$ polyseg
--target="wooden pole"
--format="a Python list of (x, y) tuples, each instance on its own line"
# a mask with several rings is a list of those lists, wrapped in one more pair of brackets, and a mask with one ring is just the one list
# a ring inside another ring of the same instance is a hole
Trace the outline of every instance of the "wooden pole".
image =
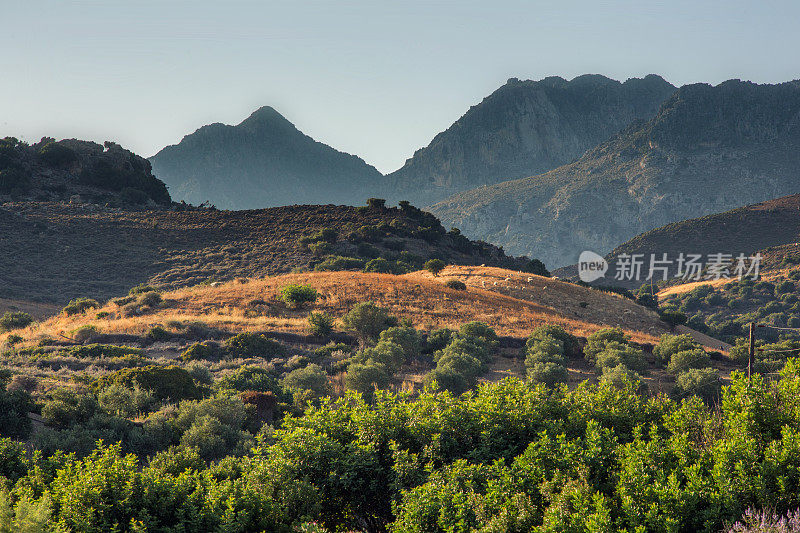
[(749, 326), (749, 340), (748, 363), (748, 369), (747, 373), (748, 377), (748, 383), (752, 382), (751, 381), (752, 365), (754, 357), (755, 341), (754, 335), (755, 327), (755, 323), (751, 322)]

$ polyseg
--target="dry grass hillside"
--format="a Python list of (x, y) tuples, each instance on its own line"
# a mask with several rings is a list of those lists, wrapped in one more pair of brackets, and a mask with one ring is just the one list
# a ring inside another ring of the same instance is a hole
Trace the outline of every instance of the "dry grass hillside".
[[(2, 364), (14, 372), (35, 376), (46, 390), (81, 375), (102, 376), (129, 365), (160, 364), (183, 364), (179, 357), (193, 343), (204, 340), (222, 341), (242, 332), (262, 333), (282, 343), (287, 351), (283, 359), (237, 359), (203, 363), (217, 379), (245, 365), (293, 365), (314, 360), (328, 367), (333, 385), (342, 391), (344, 375), (333, 370), (338, 359), (315, 360), (315, 351), (331, 340), (355, 346), (357, 340), (343, 331), (340, 318), (359, 302), (372, 301), (424, 333), (445, 327), (455, 329), (469, 321), (486, 322), (501, 338), (500, 346), (483, 379), (494, 380), (510, 375), (524, 376), (525, 368), (521, 355), (525, 339), (536, 326), (557, 323), (576, 336), (585, 337), (606, 326), (620, 326), (638, 344), (655, 344), (668, 329), (655, 313), (624, 298), (561, 281), (492, 267), (449, 266), (436, 277), (424, 270), (401, 275), (349, 272), (318, 272), (286, 274), (259, 279), (242, 278), (228, 282), (201, 285), (163, 292), (161, 304), (130, 316), (114, 301), (72, 316), (61, 313), (13, 333), (22, 338), (11, 347), (7, 334), (0, 336), (0, 344), (8, 350)], [(71, 356), (66, 350), (88, 342), (141, 347), (144, 359), (133, 362), (118, 358), (89, 359)], [(287, 307), (280, 298), (280, 289), (290, 284), (310, 285), (318, 291), (318, 299), (312, 306), (300, 310)], [(433, 363), (415, 361), (404, 366), (395, 378), (394, 387), (418, 389)], [(327, 313), (337, 319), (334, 336), (321, 339), (310, 334), (307, 317), (310, 310)], [(592, 366), (584, 360), (570, 362), (570, 384), (597, 377)], [(657, 389), (671, 379), (662, 371), (654, 368), (645, 380)], [(467, 285), (466, 291), (448, 288), (444, 283), (457, 278)], [(154, 339), (153, 328), (162, 328), (166, 333)], [(730, 372), (723, 363), (720, 370)]]

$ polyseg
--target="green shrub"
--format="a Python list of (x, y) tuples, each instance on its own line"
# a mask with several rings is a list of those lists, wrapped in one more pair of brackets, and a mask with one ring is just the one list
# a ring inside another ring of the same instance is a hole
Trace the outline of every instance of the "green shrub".
[(286, 375), (283, 380), (283, 386), (291, 392), (294, 398), (295, 404), (299, 407), (304, 407), (308, 401), (313, 401), (331, 394), (331, 390), (326, 372), (319, 366), (315, 364), (310, 364), (303, 368), (293, 370)]
[(660, 318), (669, 325), (673, 328), (678, 325), (686, 324), (688, 318), (685, 313), (675, 310), (668, 309), (659, 312)]
[(330, 343), (313, 351), (316, 358), (333, 357), (337, 353), (348, 354), (352, 352), (352, 348), (348, 345), (343, 343)]
[(601, 383), (608, 383), (618, 388), (626, 388), (629, 384), (633, 384), (635, 388), (641, 390), (645, 385), (639, 374), (628, 368), (623, 363), (614, 367), (609, 367), (603, 368), (600, 379)]
[(100, 307), (98, 302), (96, 300), (89, 298), (80, 298), (71, 300), (63, 309), (62, 312), (69, 316), (84, 313), (86, 310)]
[(327, 256), (325, 260), (318, 264), (314, 268), (315, 271), (334, 271), (357, 270), (363, 269), (365, 262), (361, 259), (349, 257), (337, 256)]
[(8, 479), (11, 483), (16, 483), (18, 479), (26, 475), (28, 471), (29, 463), (24, 445), (9, 438), (0, 438), (0, 479), (4, 478)]
[(396, 274), (398, 270), (397, 264), (389, 261), (383, 258), (376, 258), (367, 262), (363, 270), (365, 272)]
[(561, 325), (555, 325), (549, 324), (540, 326), (534, 329), (526, 342), (526, 348), (528, 349), (540, 339), (548, 338), (552, 338), (561, 342), (563, 347), (563, 355), (570, 358), (580, 357), (582, 353), (581, 347), (578, 338), (567, 332)]
[(184, 399), (192, 399), (200, 397), (201, 393), (188, 371), (176, 366), (161, 366), (152, 365), (140, 368), (127, 368), (115, 372), (98, 380), (96, 385), (99, 390), (116, 383), (132, 388), (136, 386), (140, 388), (152, 391), (154, 397), (160, 401), (168, 400), (177, 401)]
[(38, 153), (40, 160), (49, 165), (54, 166), (63, 166), (71, 163), (77, 160), (77, 155), (72, 149), (56, 142), (49, 142), (39, 149), (39, 153)]
[(563, 342), (550, 336), (544, 336), (537, 339), (527, 347), (525, 361), (526, 367), (530, 368), (535, 364), (549, 362), (555, 363), (561, 365), (565, 364)]
[(311, 253), (316, 256), (321, 257), (330, 254), (333, 248), (331, 244), (326, 242), (308, 243), (308, 248)]
[(775, 288), (775, 292), (776, 296), (779, 296), (785, 294), (791, 293), (795, 291), (795, 285), (792, 281), (786, 280), (777, 284)]
[(382, 342), (389, 342), (398, 345), (404, 353), (407, 360), (413, 359), (421, 355), (423, 341), (418, 332), (413, 327), (392, 327), (382, 331), (379, 335), (379, 344)]
[(375, 362), (367, 362), (365, 363), (353, 363), (348, 366), (345, 382), (346, 388), (362, 393), (368, 399), (372, 397), (372, 393), (377, 389), (383, 389), (387, 387), (390, 381), (390, 375), (386, 368), (383, 364)]
[(491, 350), (488, 344), (480, 337), (470, 337), (456, 336), (444, 349), (439, 351), (434, 354), (434, 359), (438, 362), (444, 355), (458, 353), (470, 355), (483, 363), (488, 363), (491, 359)]
[(382, 364), (385, 368), (387, 372), (392, 373), (399, 369), (406, 360), (406, 355), (402, 347), (393, 342), (385, 341), (380, 341), (373, 347), (364, 349), (360, 353), (353, 357), (354, 362), (361, 362), (368, 363), (373, 362)]
[(148, 390), (142, 389), (136, 385), (132, 387), (127, 387), (118, 383), (113, 383), (99, 392), (98, 397), (99, 406), (111, 414), (125, 418), (130, 418), (146, 412), (155, 405), (155, 400), (152, 393)]
[(640, 373), (646, 370), (647, 364), (642, 351), (627, 344), (623, 344), (613, 341), (606, 344), (604, 350), (596, 354), (596, 365), (598, 369), (613, 368), (621, 364), (634, 371)]
[(476, 337), (482, 339), (487, 345), (491, 349), (495, 348), (499, 343), (499, 339), (495, 331), (485, 323), (478, 321), (472, 321), (464, 324), (460, 327), (459, 332), (460, 335), (466, 337)]
[(545, 266), (543, 262), (538, 259), (532, 259), (527, 263), (523, 269), (524, 272), (546, 277), (552, 276)]
[(47, 399), (42, 407), (42, 417), (47, 424), (59, 428), (66, 428), (75, 424), (86, 422), (98, 412), (98, 404), (95, 396), (86, 390), (81, 390), (65, 387), (61, 387), (50, 392)]
[(325, 337), (331, 334), (333, 330), (335, 319), (329, 314), (322, 312), (311, 312), (308, 316), (308, 320), (311, 332), (313, 335)]
[(529, 379), (536, 383), (542, 383), (546, 385), (551, 386), (561, 383), (566, 383), (568, 380), (568, 371), (566, 367), (555, 362), (538, 362), (527, 368), (527, 374)]
[(147, 339), (156, 342), (162, 342), (167, 341), (172, 338), (172, 334), (165, 329), (161, 325), (156, 325), (149, 329), (146, 335)]
[(690, 368), (680, 373), (677, 378), (674, 394), (679, 398), (684, 398), (690, 395), (695, 395), (700, 397), (709, 403), (716, 402), (719, 398), (721, 390), (721, 384), (718, 372), (712, 368)]
[(364, 242), (359, 242), (357, 245), (357, 252), (359, 256), (371, 258), (377, 258), (380, 254), (380, 250), (375, 246), (371, 244)]
[(21, 390), (5, 390), (3, 380), (0, 380), (0, 437), (7, 437), (17, 439), (26, 439), (30, 433), (32, 426), (31, 420), (28, 417), (28, 413), (34, 409), (34, 405), (30, 395), (27, 391)]
[(32, 316), (24, 312), (19, 312), (7, 311), (0, 319), (0, 332), (7, 332), (12, 330), (25, 328), (33, 322)]
[(137, 296), (141, 294), (152, 292), (160, 292), (156, 287), (146, 284), (140, 284), (133, 287), (129, 290), (129, 296)]
[(458, 280), (448, 280), (445, 284), (445, 286), (449, 288), (454, 290), (463, 291), (467, 288), (466, 284)]
[(615, 342), (621, 344), (627, 344), (629, 340), (621, 328), (615, 327), (610, 328), (604, 328), (599, 330), (592, 334), (587, 338), (587, 342), (583, 350), (585, 358), (590, 362), (595, 363), (597, 354), (603, 351), (608, 343)]
[(431, 331), (427, 338), (425, 349), (425, 353), (433, 353), (446, 347), (451, 341), (455, 332), (453, 330), (446, 328), (442, 328)]
[(88, 341), (98, 336), (99, 334), (98, 328), (94, 325), (88, 324), (89, 325), (84, 325), (70, 332), (71, 335), (74, 340), (79, 343), (83, 343)]
[(242, 358), (261, 357), (267, 359), (284, 355), (286, 351), (285, 347), (277, 341), (268, 338), (263, 334), (244, 332), (226, 340), (224, 344), (226, 352), (230, 358)]
[(424, 263), (424, 269), (430, 271), (435, 277), (448, 265), (440, 259), (430, 259)]
[(701, 348), (691, 349), (675, 353), (671, 357), (666, 369), (671, 373), (678, 374), (692, 368), (703, 368), (709, 366), (709, 355)]
[(154, 291), (150, 291), (139, 294), (136, 303), (140, 306), (148, 307), (153, 308), (161, 304), (163, 300), (161, 295), (157, 292)]
[(87, 345), (71, 347), (64, 351), (64, 355), (85, 359), (86, 358), (98, 359), (103, 358), (122, 358), (130, 356), (135, 356), (139, 357), (143, 356), (143, 351), (138, 348), (123, 346), (100, 344), (89, 344)]
[(386, 201), (385, 199), (377, 198), (367, 198), (367, 206), (372, 209), (384, 209)]
[(661, 337), (658, 345), (654, 347), (653, 352), (657, 362), (663, 366), (669, 363), (672, 356), (678, 352), (700, 348), (700, 346), (689, 334), (676, 335), (666, 334)]
[(264, 368), (253, 366), (243, 366), (232, 373), (220, 379), (216, 383), (216, 387), (222, 390), (250, 391), (267, 392), (278, 392), (280, 389), (274, 375), (268, 370)]
[(474, 380), (470, 380), (452, 367), (438, 367), (425, 376), (424, 382), (426, 387), (431, 387), (434, 382), (442, 389), (451, 392), (452, 394), (459, 395), (465, 392), (476, 385)]
[(387, 310), (377, 306), (371, 302), (361, 302), (354, 307), (342, 318), (342, 322), (346, 330), (354, 331), (363, 342), (375, 342), (378, 338), (381, 332), (389, 328), (397, 325), (397, 319), (389, 315)]

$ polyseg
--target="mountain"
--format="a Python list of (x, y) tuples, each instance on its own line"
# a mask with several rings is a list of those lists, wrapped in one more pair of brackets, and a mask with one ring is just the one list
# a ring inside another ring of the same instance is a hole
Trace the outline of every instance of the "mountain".
[[(797, 252), (796, 243), (800, 242), (800, 193), (723, 212), (669, 224), (641, 234), (615, 248), (605, 257), (610, 266), (608, 271), (615, 272), (618, 258), (622, 255), (641, 255), (649, 260), (651, 253), (660, 258), (665, 252), (668, 259), (676, 260), (680, 253), (689, 254), (701, 254), (705, 260), (709, 254), (730, 254), (734, 257), (743, 254), (749, 256), (758, 252), (762, 253), (761, 270), (774, 268), (780, 265), (784, 258)], [(554, 271), (559, 277), (571, 277), (577, 274), (576, 264)], [(617, 285), (636, 287), (642, 283), (630, 284), (608, 278), (612, 277), (607, 273), (605, 281)], [(670, 270), (671, 276), (677, 273), (677, 264), (673, 264)]]
[(146, 160), (114, 143), (107, 141), (104, 145), (75, 139), (57, 140), (45, 137), (38, 143), (29, 145), (13, 137), (0, 138), (0, 203), (8, 201), (69, 201), (81, 203), (107, 204), (111, 206), (152, 205), (169, 205), (171, 200), (165, 184), (153, 176), (150, 163)]
[(455, 232), (446, 232), (436, 218), (409, 205), (402, 208), (332, 206), (291, 206), (249, 211), (224, 211), (200, 208), (122, 209), (93, 204), (52, 202), (11, 202), (0, 205), (0, 299), (61, 304), (79, 296), (104, 300), (145, 282), (167, 289), (244, 277), (260, 277), (289, 272), (296, 269), (361, 270), (398, 272), (421, 268), (426, 259), (438, 258), (452, 264), (500, 266), (517, 270), (525, 269), (528, 259), (508, 257), (491, 244), (472, 242)]
[(584, 75), (569, 81), (559, 77), (549, 77), (539, 81), (523, 81), (513, 78), (466, 113), (445, 131), (437, 135), (428, 146), (419, 150), (400, 169), (386, 176), (387, 196), (395, 200), (406, 199), (417, 205), (429, 205), (454, 193), (480, 186), (538, 174), (570, 162), (638, 119), (650, 119), (676, 88), (656, 75), (630, 79), (623, 83), (598, 75)]
[(166, 147), (150, 159), (156, 175), (170, 186), (174, 199), (196, 204), (206, 201), (224, 209), (250, 209), (293, 204), (360, 204), (369, 196), (382, 176), (376, 169), (355, 156), (338, 151), (307, 136), (271, 107), (262, 107), (238, 125), (232, 126), (218, 123), (205, 126), (186, 136), (179, 144)]
[(462, 192), (432, 207), (431, 211), (445, 223), (459, 227), (466, 235), (501, 245), (509, 252), (541, 258), (549, 268), (572, 264), (584, 249), (604, 254), (638, 234), (663, 225), (795, 193), (800, 190), (800, 81), (765, 86), (733, 79), (716, 86), (697, 84), (682, 87), (663, 104), (655, 118), (635, 123), (575, 161), (544, 174)]

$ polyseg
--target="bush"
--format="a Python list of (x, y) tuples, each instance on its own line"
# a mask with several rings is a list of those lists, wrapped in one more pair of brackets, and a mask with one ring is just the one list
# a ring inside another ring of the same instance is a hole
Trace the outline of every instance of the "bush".
[(445, 286), (449, 288), (454, 290), (463, 291), (467, 288), (466, 284), (458, 280), (448, 280), (445, 284)]
[(660, 318), (665, 322), (672, 328), (676, 327), (674, 326), (685, 324), (689, 318), (684, 313), (676, 310), (664, 310), (659, 312)]
[(377, 306), (372, 302), (363, 302), (358, 304), (341, 318), (345, 329), (356, 332), (360, 339), (365, 342), (375, 342), (378, 338), (381, 332), (389, 328), (397, 325), (397, 319), (389, 315), (387, 310)]
[(144, 355), (142, 349), (125, 346), (121, 346), (101, 344), (88, 344), (88, 345), (70, 347), (64, 354), (70, 356), (84, 359), (89, 358), (93, 359), (106, 358), (125, 358), (130, 356), (141, 357)]
[(63, 166), (78, 160), (77, 154), (70, 148), (56, 142), (49, 142), (39, 149), (39, 153), (38, 154), (41, 161), (51, 166)]
[(12, 330), (25, 328), (33, 322), (32, 316), (24, 312), (19, 312), (7, 311), (0, 319), (0, 332), (7, 332)]
[(217, 388), (223, 390), (249, 391), (268, 392), (276, 393), (280, 390), (277, 381), (270, 370), (254, 366), (243, 366), (231, 374), (220, 379), (216, 383)]
[(474, 337), (482, 339), (487, 345), (491, 349), (495, 348), (499, 343), (499, 339), (495, 331), (485, 323), (478, 321), (472, 321), (464, 324), (460, 327), (459, 334), (464, 337)]
[[(4, 478), (8, 479), (11, 483), (16, 483), (18, 479), (26, 475), (28, 470), (29, 463), (24, 445), (9, 438), (0, 438), (0, 479)], [(0, 516), (1, 521), (3, 516)]]
[(316, 358), (333, 357), (336, 353), (347, 354), (352, 353), (352, 348), (346, 344), (342, 343), (330, 343), (322, 347), (316, 349), (313, 353)]
[(639, 374), (628, 368), (623, 363), (614, 367), (609, 367), (603, 368), (601, 377), (600, 378), (601, 383), (608, 383), (618, 388), (626, 388), (629, 384), (633, 384), (635, 388), (640, 390), (645, 386)]
[(308, 316), (308, 320), (312, 334), (318, 336), (324, 337), (329, 335), (333, 332), (334, 318), (329, 314), (321, 312), (311, 312)]
[(523, 269), (524, 272), (546, 277), (550, 277), (551, 273), (548, 271), (543, 262), (538, 259), (532, 259), (527, 263)]
[(383, 364), (375, 362), (367, 362), (365, 363), (353, 363), (348, 366), (345, 382), (347, 388), (364, 394), (368, 399), (372, 397), (372, 393), (377, 389), (383, 389), (387, 387), (390, 381), (390, 376), (386, 368)]
[(404, 353), (407, 361), (420, 356), (422, 349), (422, 339), (418, 332), (413, 327), (392, 327), (382, 331), (379, 335), (379, 343), (384, 342), (394, 343), (400, 347)]
[(99, 405), (109, 413), (118, 416), (125, 418), (130, 418), (146, 412), (156, 403), (152, 393), (148, 390), (142, 389), (138, 386), (128, 387), (118, 383), (114, 383), (99, 392), (98, 397)]
[(445, 262), (440, 259), (431, 259), (426, 261), (424, 265), (424, 269), (430, 271), (435, 277), (447, 266)]
[(603, 351), (608, 343), (615, 342), (621, 344), (628, 344), (628, 338), (620, 327), (614, 327), (612, 328), (603, 328), (590, 335), (587, 339), (586, 345), (583, 350), (585, 358), (590, 362), (595, 363), (597, 354)]
[(365, 264), (363, 260), (357, 258), (338, 256), (328, 256), (325, 260), (318, 264), (314, 268), (315, 271), (334, 271), (357, 270), (361, 270)]
[(34, 407), (30, 394), (26, 391), (22, 390), (3, 390), (2, 382), (0, 379), (0, 437), (7, 437), (17, 439), (25, 439), (29, 436), (32, 426), (31, 420), (28, 418), (28, 414)]
[(406, 360), (406, 355), (402, 347), (393, 342), (385, 341), (380, 341), (374, 347), (365, 349), (352, 358), (354, 362), (373, 362), (382, 364), (388, 372), (392, 373), (399, 369)]
[(320, 257), (330, 254), (333, 248), (331, 244), (326, 242), (319, 242), (315, 243), (310, 243), (308, 246), (309, 251), (314, 255)]
[(160, 292), (156, 287), (146, 284), (140, 284), (133, 287), (128, 292), (129, 296), (138, 296), (138, 295), (150, 292)]
[(331, 390), (326, 372), (319, 366), (315, 364), (310, 364), (303, 368), (294, 370), (288, 373), (283, 380), (283, 386), (292, 393), (295, 401), (295, 405), (301, 407), (305, 406), (308, 401), (313, 401), (331, 394)]
[(677, 397), (682, 399), (690, 395), (695, 395), (700, 397), (709, 403), (715, 402), (719, 399), (721, 388), (720, 378), (718, 372), (712, 368), (690, 368), (680, 373), (677, 378), (674, 392)]
[(188, 371), (176, 366), (161, 366), (152, 365), (140, 368), (128, 368), (120, 370), (97, 380), (97, 388), (101, 389), (116, 383), (132, 388), (136, 386), (152, 391), (154, 397), (160, 401), (168, 400), (177, 401), (185, 399), (192, 399), (200, 397), (201, 393)]
[(372, 209), (384, 209), (386, 201), (385, 199), (375, 198), (367, 198), (367, 206)]
[(634, 371), (639, 372), (644, 372), (647, 367), (642, 351), (627, 344), (621, 344), (617, 342), (607, 343), (603, 351), (596, 354), (596, 365), (598, 369), (613, 368), (621, 364)]
[(172, 334), (165, 329), (161, 325), (157, 325), (150, 328), (146, 336), (150, 340), (156, 342), (162, 342), (167, 341), (172, 338)]
[(549, 362), (555, 363), (561, 365), (565, 364), (563, 342), (555, 338), (548, 336), (544, 336), (536, 339), (533, 343), (529, 343), (526, 352), (525, 364), (529, 368), (535, 364)]
[(225, 349), (229, 358), (241, 358), (260, 357), (268, 359), (284, 355), (286, 351), (283, 345), (276, 341), (268, 338), (262, 334), (255, 333), (243, 332), (225, 341)]
[(560, 364), (553, 362), (537, 362), (528, 368), (527, 374), (529, 379), (537, 383), (542, 383), (549, 386), (561, 383), (567, 383), (568, 379), (568, 371), (566, 367)]
[(689, 350), (700, 348), (700, 346), (689, 334), (676, 335), (666, 334), (661, 337), (658, 345), (654, 347), (653, 352), (657, 362), (663, 366), (668, 364), (673, 355), (679, 352)]
[(365, 242), (360, 242), (357, 246), (357, 252), (359, 256), (371, 258), (377, 258), (380, 254), (380, 250), (373, 245)]
[(83, 343), (88, 341), (98, 336), (99, 332), (96, 326), (92, 325), (85, 325), (76, 329), (71, 332), (72, 337), (75, 341), (79, 343)]
[(475, 386), (475, 382), (470, 380), (466, 377), (451, 367), (446, 367), (438, 368), (438, 367), (425, 376), (424, 382), (426, 387), (432, 387), (434, 381), (441, 389), (449, 391), (453, 394), (459, 395), (465, 392)]
[(302, 285), (292, 284), (283, 287), (280, 291), (281, 299), (287, 306), (294, 308), (299, 308), (308, 303), (312, 303), (316, 301), (318, 296), (317, 292), (314, 288), (307, 285)]
[(89, 298), (80, 298), (71, 300), (63, 309), (62, 312), (69, 316), (84, 313), (86, 310), (100, 307), (98, 302), (96, 300)]
[(703, 368), (708, 366), (709, 362), (709, 356), (701, 347), (695, 349), (682, 351), (673, 354), (666, 369), (671, 373), (678, 374), (692, 368)]
[(567, 332), (561, 325), (543, 325), (534, 329), (526, 342), (526, 347), (528, 349), (540, 339), (547, 338), (552, 338), (561, 342), (563, 346), (563, 355), (570, 358), (576, 358), (581, 356), (582, 352), (578, 338)]
[(363, 270), (365, 272), (396, 274), (398, 271), (397, 264), (389, 261), (383, 258), (376, 258), (367, 262)]
[(446, 347), (451, 341), (455, 332), (447, 328), (441, 328), (431, 331), (427, 338), (425, 349), (425, 353), (433, 353)]
[(156, 307), (162, 303), (162, 297), (159, 293), (154, 291), (149, 291), (151, 292), (146, 292), (139, 295), (136, 301), (139, 306), (149, 307), (152, 308)]
[(98, 405), (95, 396), (86, 390), (79, 390), (67, 387), (63, 387), (51, 391), (48, 398), (42, 407), (42, 416), (47, 424), (59, 428), (66, 428), (78, 423), (84, 423), (97, 413)]

